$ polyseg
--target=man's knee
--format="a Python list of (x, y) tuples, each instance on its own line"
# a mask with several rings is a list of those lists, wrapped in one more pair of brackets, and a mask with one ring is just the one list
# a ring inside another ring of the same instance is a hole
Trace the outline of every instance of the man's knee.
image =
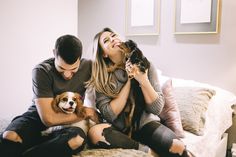
[(173, 142), (169, 150), (169, 152), (176, 153), (180, 154), (181, 155), (185, 149), (185, 145), (184, 144), (181, 140), (175, 139), (173, 139)]
[(71, 149), (74, 150), (78, 148), (84, 144), (85, 143), (85, 139), (83, 138), (79, 135), (75, 137), (74, 137), (68, 141), (68, 143)]
[(65, 130), (68, 134), (67, 136), (68, 142), (67, 142), (69, 147), (71, 148), (73, 154), (76, 154), (82, 150), (83, 150), (87, 142), (87, 137), (86, 135), (81, 128), (76, 127), (73, 127), (69, 128)]
[(75, 137), (71, 138), (68, 142), (68, 144), (72, 151), (72, 154), (75, 154), (73, 155), (77, 154), (82, 151), (85, 147), (86, 143), (86, 139), (85, 139), (79, 135), (78, 135)]
[(22, 138), (14, 131), (5, 131), (2, 136), (3, 136), (3, 139), (9, 140), (14, 142), (18, 142), (22, 143)]

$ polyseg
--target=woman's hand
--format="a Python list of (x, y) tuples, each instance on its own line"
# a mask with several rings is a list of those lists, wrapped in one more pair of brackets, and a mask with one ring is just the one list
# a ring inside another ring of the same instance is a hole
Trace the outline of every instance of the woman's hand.
[(132, 64), (129, 60), (127, 60), (126, 65), (126, 70), (129, 77), (129, 78), (133, 78), (137, 80), (141, 86), (143, 84), (147, 81), (148, 81), (148, 75), (147, 77), (148, 70), (145, 71), (145, 73), (141, 72), (139, 68), (136, 64)]

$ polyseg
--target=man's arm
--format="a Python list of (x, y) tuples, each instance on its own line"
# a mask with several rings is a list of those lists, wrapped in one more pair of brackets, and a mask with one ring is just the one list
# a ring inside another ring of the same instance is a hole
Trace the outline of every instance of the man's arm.
[(58, 113), (54, 112), (51, 106), (51, 104), (53, 100), (53, 98), (39, 98), (34, 100), (35, 102), (36, 107), (42, 122), (48, 127), (56, 125), (70, 124), (71, 123), (79, 121), (84, 119), (84, 117), (80, 117), (75, 114), (70, 114)]

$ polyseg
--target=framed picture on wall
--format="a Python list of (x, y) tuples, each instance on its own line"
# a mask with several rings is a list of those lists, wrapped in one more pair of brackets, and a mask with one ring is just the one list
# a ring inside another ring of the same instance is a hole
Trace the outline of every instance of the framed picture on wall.
[(174, 33), (177, 34), (217, 34), (219, 31), (220, 1), (221, 0), (175, 0), (175, 6)]
[(160, 0), (126, 0), (126, 9), (125, 26), (125, 30), (126, 36), (149, 35), (159, 35), (159, 30), (160, 10)]

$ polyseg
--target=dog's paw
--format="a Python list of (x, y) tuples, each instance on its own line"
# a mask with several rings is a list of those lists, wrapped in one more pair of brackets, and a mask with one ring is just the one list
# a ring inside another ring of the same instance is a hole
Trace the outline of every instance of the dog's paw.
[(89, 107), (83, 107), (82, 112), (81, 110), (80, 115), (77, 115), (83, 118), (84, 119), (90, 119), (96, 123), (99, 123), (99, 114), (98, 114), (96, 109)]
[(94, 123), (99, 124), (101, 120), (101, 117), (99, 116), (100, 114), (96, 111), (95, 111), (92, 116), (91, 114), (88, 118), (89, 119), (94, 122)]
[(99, 124), (100, 122), (99, 118), (97, 114), (94, 115), (88, 118), (94, 122), (94, 123)]

